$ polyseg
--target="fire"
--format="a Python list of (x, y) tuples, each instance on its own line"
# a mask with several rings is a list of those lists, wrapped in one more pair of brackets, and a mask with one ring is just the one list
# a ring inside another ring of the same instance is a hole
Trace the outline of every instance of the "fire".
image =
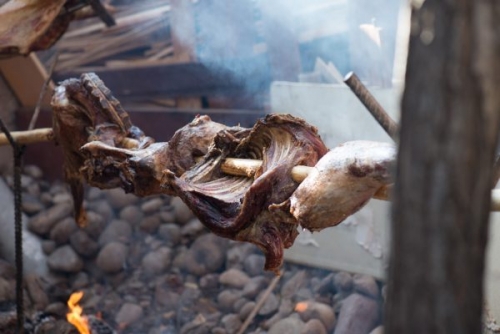
[(83, 309), (78, 303), (83, 296), (83, 292), (74, 292), (70, 297), (67, 303), (70, 311), (67, 315), (67, 321), (75, 326), (78, 330), (80, 334), (90, 334), (90, 330), (88, 326), (88, 322), (86, 317), (82, 315)]
[(308, 306), (308, 303), (306, 302), (301, 302), (297, 303), (295, 307), (295, 311), (299, 312), (303, 312), (307, 310)]

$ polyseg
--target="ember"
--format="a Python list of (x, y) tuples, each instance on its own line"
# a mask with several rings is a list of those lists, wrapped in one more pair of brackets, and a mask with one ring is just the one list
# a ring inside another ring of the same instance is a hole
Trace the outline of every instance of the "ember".
[(67, 321), (73, 325), (77, 328), (80, 334), (90, 334), (90, 330), (88, 325), (88, 321), (86, 317), (81, 315), (83, 311), (82, 308), (78, 303), (83, 296), (83, 292), (74, 292), (70, 297), (67, 303), (70, 311), (67, 315)]
[(306, 311), (308, 307), (308, 303), (306, 302), (300, 302), (298, 303), (297, 303), (295, 307), (295, 311), (301, 313), (299, 312), (303, 312)]

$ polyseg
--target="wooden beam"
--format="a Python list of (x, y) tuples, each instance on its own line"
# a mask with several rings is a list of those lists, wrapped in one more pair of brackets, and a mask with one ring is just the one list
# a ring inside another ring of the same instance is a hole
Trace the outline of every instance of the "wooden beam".
[[(32, 108), (36, 106), (42, 87), (48, 75), (46, 69), (35, 54), (33, 53), (26, 57), (19, 56), (0, 60), (0, 71), (23, 107)], [(50, 93), (47, 93), (42, 102), (42, 107), (50, 107)], [(47, 92), (50, 92), (55, 88), (53, 82), (50, 82)]]

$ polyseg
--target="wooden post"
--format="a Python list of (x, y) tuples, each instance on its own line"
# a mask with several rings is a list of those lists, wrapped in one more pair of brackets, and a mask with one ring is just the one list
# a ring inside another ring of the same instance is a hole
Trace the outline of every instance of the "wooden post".
[(406, 85), (402, 106), (400, 145), (393, 206), (392, 241), (385, 333), (468, 334), (481, 333), (481, 316), (483, 308), (483, 279), (488, 229), (491, 182), (500, 121), (500, 32), (498, 25), (500, 21), (500, 2), (493, 0), (438, 1), (426, 0), (420, 8), (413, 11)]

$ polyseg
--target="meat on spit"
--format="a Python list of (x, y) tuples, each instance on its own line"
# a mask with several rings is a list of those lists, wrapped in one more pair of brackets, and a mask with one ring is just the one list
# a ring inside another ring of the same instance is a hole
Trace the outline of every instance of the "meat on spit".
[[(169, 142), (157, 143), (132, 124), (128, 115), (101, 80), (94, 74), (82, 74), (81, 79), (68, 79), (57, 87), (52, 100), (54, 115), (54, 135), (64, 152), (65, 177), (70, 186), (74, 200), (76, 220), (81, 227), (87, 220), (82, 206), (84, 182), (103, 189), (119, 187), (138, 196), (161, 194), (179, 196), (207, 228), (218, 235), (229, 239), (255, 243), (266, 255), (265, 269), (278, 272), (283, 260), (283, 249), (291, 246), (296, 238), (299, 226), (314, 231), (336, 225), (363, 206), (377, 191), (391, 182), (388, 171), (396, 153), (392, 145), (363, 141), (349, 142), (328, 152), (316, 129), (303, 120), (290, 115), (272, 114), (258, 121), (253, 128), (230, 127), (211, 121), (208, 116), (197, 116), (193, 121), (177, 131)], [(263, 163), (249, 177), (225, 174), (222, 167), (226, 158), (259, 159)], [(315, 167), (301, 185), (291, 177), (292, 168), (298, 165)]]

